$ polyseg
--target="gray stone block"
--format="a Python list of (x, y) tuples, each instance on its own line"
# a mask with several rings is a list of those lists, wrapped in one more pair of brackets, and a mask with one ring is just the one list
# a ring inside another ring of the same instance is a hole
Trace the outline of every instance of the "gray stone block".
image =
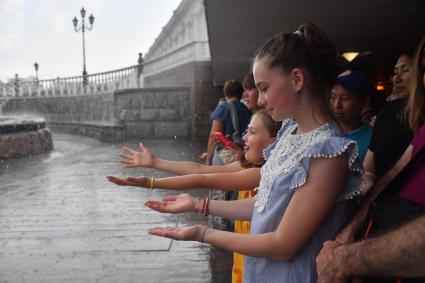
[(126, 119), (127, 114), (128, 110), (126, 109), (122, 109), (121, 111), (120, 109), (119, 115), (118, 117), (119, 121), (125, 121)]
[(156, 122), (154, 127), (155, 131), (155, 137), (158, 138), (189, 138), (190, 132), (190, 126), (189, 122)]
[(120, 121), (138, 121), (140, 118), (139, 112), (137, 111), (125, 109), (124, 109), (120, 111), (120, 115), (119, 117)]
[(155, 134), (154, 127), (154, 123), (150, 122), (129, 122), (125, 124), (126, 130), (126, 137), (129, 138), (153, 138)]
[(138, 113), (139, 117), (139, 120), (144, 121), (153, 121), (157, 118), (158, 114), (159, 111), (156, 109), (140, 109), (140, 112)]
[(168, 102), (167, 95), (162, 92), (159, 92), (155, 95), (153, 104), (155, 108), (167, 108), (169, 107)]
[(167, 97), (167, 107), (174, 107), (180, 103), (179, 98), (179, 94), (177, 93), (165, 93), (167, 94), (163, 94)]
[(159, 109), (159, 117), (161, 121), (175, 121), (179, 119), (179, 112), (175, 109)]

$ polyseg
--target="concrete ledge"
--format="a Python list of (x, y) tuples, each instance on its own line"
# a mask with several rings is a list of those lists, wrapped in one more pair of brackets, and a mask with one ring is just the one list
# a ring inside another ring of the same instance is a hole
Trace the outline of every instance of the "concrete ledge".
[(115, 95), (122, 95), (129, 94), (133, 94), (136, 92), (141, 92), (141, 91), (145, 93), (148, 92), (166, 92), (183, 91), (187, 91), (190, 89), (187, 87), (145, 87), (141, 89), (140, 88), (136, 88), (120, 89), (115, 91)]
[(40, 129), (42, 129), (46, 127), (45, 120), (43, 119), (37, 119), (27, 120), (23, 119), (15, 120), (16, 119), (8, 120), (7, 117), (5, 122), (5, 120), (0, 118), (0, 135), (5, 134), (9, 134), (23, 132), (36, 131)]
[(48, 122), (49, 126), (53, 131), (64, 132), (74, 134), (82, 135), (92, 137), (104, 142), (117, 142), (123, 140), (125, 137), (125, 128), (121, 125), (106, 123), (95, 123), (73, 122)]

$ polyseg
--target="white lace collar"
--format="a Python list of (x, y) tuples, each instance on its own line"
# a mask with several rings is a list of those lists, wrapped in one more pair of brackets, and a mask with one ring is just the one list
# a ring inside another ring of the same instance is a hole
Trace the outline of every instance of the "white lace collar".
[[(301, 134), (293, 134), (298, 125), (295, 122), (294, 124), (287, 127), (272, 150), (266, 162), (261, 169), (261, 180), (256, 197), (255, 207), (258, 213), (262, 212), (266, 206), (273, 183), (278, 175), (289, 172), (292, 168), (296, 166), (304, 155), (307, 148), (314, 144), (320, 143), (327, 139), (332, 134), (328, 123), (307, 133)], [(283, 128), (290, 120), (284, 121)]]

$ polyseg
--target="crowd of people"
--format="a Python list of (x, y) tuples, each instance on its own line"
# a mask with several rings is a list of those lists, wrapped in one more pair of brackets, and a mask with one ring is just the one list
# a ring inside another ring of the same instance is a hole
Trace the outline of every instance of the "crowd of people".
[[(315, 24), (305, 23), (292, 33), (278, 33), (259, 47), (253, 58), (252, 72), (246, 75), (242, 83), (235, 80), (226, 81), (223, 89), (224, 98), (210, 116), (212, 123), (205, 164), (158, 159), (141, 143), (139, 151), (125, 147), (121, 162), (128, 167), (147, 167), (172, 173), (179, 176), (157, 179), (145, 176), (123, 178), (108, 176), (108, 180), (118, 185), (175, 190), (205, 188), (229, 192), (224, 199), (205, 198), (198, 200), (188, 194), (168, 195), (162, 200), (148, 200), (145, 206), (162, 213), (192, 212), (216, 216), (235, 221), (231, 228), (221, 229), (199, 225), (173, 228), (157, 227), (149, 230), (150, 234), (178, 240), (200, 241), (235, 253), (231, 282), (425, 282), (425, 148), (425, 36), (420, 42), (414, 54), (401, 54), (394, 65), (393, 91), (379, 111), (370, 105), (374, 91), (366, 75), (359, 70), (339, 70), (335, 45)], [(229, 139), (230, 147), (217, 138), (217, 133)]]

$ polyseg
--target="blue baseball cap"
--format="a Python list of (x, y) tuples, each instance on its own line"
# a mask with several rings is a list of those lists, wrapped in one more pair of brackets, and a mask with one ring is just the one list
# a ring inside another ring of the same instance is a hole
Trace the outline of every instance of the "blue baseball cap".
[(366, 97), (372, 94), (372, 89), (369, 84), (367, 80), (366, 75), (361, 72), (353, 70), (347, 70), (342, 73), (336, 78), (335, 83), (336, 85), (340, 85), (347, 89), (347, 90), (352, 91), (357, 93), (362, 97)]

